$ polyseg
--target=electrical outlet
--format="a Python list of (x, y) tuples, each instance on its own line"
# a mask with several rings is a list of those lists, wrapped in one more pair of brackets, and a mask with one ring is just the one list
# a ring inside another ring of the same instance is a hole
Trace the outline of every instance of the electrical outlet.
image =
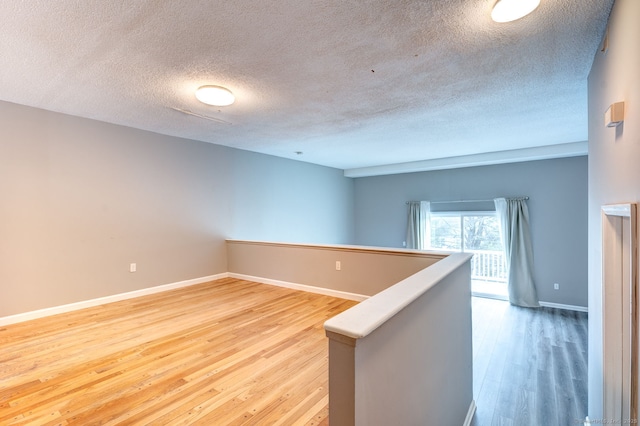
[(130, 266), (130, 272), (132, 272), (132, 273), (137, 271), (137, 264), (135, 263), (131, 263)]
[(340, 261), (336, 261), (335, 266), (336, 270), (339, 271), (341, 270), (341, 263)]
[(559, 290), (560, 286), (560, 284), (558, 283), (554, 283), (554, 290)]

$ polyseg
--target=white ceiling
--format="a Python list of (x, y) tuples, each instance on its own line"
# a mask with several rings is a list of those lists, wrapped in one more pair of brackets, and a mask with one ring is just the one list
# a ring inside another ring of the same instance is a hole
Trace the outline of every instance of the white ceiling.
[[(457, 159), (494, 152), (528, 152), (587, 140), (587, 76), (604, 32), (612, 0), (543, 0), (535, 13), (513, 23), (497, 24), (489, 19), (494, 0), (278, 0), (83, 1), (71, 0), (3, 0), (0, 5), (3, 23), (0, 29), (0, 99), (6, 101), (157, 132), (339, 168), (356, 169), (399, 163), (428, 161), (455, 163)], [(238, 98), (233, 106), (218, 108), (199, 104), (192, 92), (205, 83), (228, 87)], [(211, 119), (177, 112), (179, 108)]]

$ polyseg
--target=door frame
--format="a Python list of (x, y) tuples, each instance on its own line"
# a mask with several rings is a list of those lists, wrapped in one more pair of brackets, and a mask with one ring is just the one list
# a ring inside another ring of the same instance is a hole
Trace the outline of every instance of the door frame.
[(638, 411), (638, 382), (639, 378), (638, 359), (638, 265), (637, 207), (635, 203), (626, 203), (602, 206), (602, 272), (603, 350), (603, 398), (604, 418), (617, 420), (630, 419), (637, 419)]

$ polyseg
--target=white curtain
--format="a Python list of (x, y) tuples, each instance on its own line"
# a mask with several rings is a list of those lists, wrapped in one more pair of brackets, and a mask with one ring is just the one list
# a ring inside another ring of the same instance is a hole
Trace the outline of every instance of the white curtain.
[(496, 198), (494, 201), (500, 224), (501, 238), (503, 243), (508, 271), (508, 291), (510, 304), (526, 307), (540, 307), (533, 276), (533, 255), (530, 234), (528, 209), (524, 198)]
[(412, 249), (418, 249), (422, 250), (427, 249), (430, 244), (430, 203), (427, 201), (413, 201), (408, 203), (409, 207), (408, 212), (407, 226), (406, 243), (406, 247)]

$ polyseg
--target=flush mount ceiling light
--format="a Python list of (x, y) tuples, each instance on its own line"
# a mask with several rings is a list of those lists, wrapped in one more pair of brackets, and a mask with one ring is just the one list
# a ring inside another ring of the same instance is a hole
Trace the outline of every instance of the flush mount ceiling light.
[(498, 0), (493, 9), (491, 15), (492, 19), (496, 22), (501, 23), (514, 21), (523, 17), (531, 13), (538, 7), (540, 0)]
[(208, 105), (217, 106), (227, 106), (233, 104), (235, 100), (234, 95), (227, 89), (221, 86), (209, 85), (199, 87), (196, 91), (195, 96), (199, 101)]

